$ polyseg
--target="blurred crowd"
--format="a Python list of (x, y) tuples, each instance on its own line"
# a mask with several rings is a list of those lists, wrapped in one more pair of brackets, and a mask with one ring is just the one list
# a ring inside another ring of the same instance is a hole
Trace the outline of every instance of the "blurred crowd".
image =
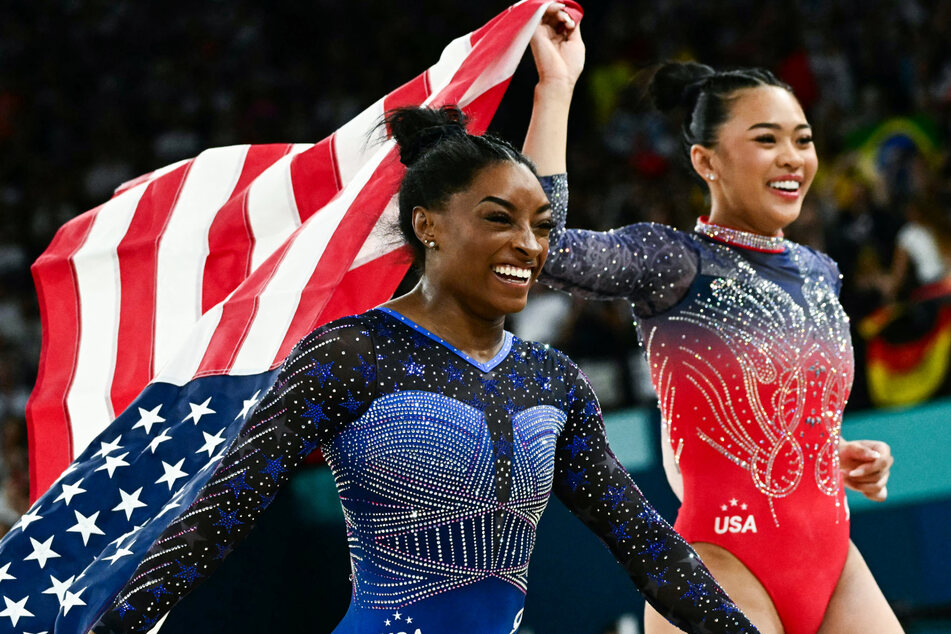
[[(0, 530), (26, 508), (28, 483), (24, 407), (38, 367), (40, 328), (29, 268), (63, 222), (107, 199), (120, 182), (211, 147), (227, 144), (319, 140), (386, 92), (432, 64), (447, 41), (481, 25), (508, 3), (383, 2), (209, 0), (198, 4), (52, 0), (39, 4), (17, 0), (6, 4), (0, 26), (0, 426)], [(786, 235), (832, 254), (845, 276), (841, 298), (856, 328), (884, 305), (909, 298), (922, 285), (941, 284), (951, 263), (951, 168), (947, 142), (951, 128), (951, 0), (824, 0), (719, 2), (598, 0), (589, 4), (583, 26), (589, 57), (572, 116), (570, 144), (571, 225), (602, 229), (647, 219), (690, 229), (705, 207), (704, 192), (682, 163), (677, 123), (652, 111), (645, 90), (651, 64), (663, 59), (695, 59), (717, 67), (756, 65), (769, 68), (794, 87), (814, 128), (821, 169), (801, 217)], [(627, 306), (622, 303), (583, 303), (540, 289), (514, 328), (527, 336), (550, 341), (583, 362), (607, 409), (652, 402)], [(534, 77), (528, 63), (517, 74), (492, 129), (517, 142), (524, 133)], [(852, 407), (871, 405), (860, 371)], [(855, 331), (857, 355), (863, 355), (863, 337)]]

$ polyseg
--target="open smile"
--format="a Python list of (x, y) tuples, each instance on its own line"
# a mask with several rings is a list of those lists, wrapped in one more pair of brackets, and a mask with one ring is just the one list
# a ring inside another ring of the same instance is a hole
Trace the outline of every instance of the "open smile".
[(800, 197), (802, 186), (802, 179), (798, 176), (789, 176), (787, 177), (773, 179), (767, 182), (767, 186), (772, 193), (786, 200), (796, 200)]
[(533, 272), (532, 268), (519, 267), (510, 265), (496, 265), (491, 268), (496, 277), (507, 284), (517, 286), (527, 286), (530, 282), (532, 278)]

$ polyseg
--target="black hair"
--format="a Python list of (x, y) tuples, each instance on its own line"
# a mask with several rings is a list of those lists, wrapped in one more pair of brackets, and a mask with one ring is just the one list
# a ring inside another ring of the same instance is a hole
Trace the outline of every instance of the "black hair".
[(537, 177), (535, 168), (531, 161), (505, 140), (489, 135), (482, 136), (469, 134), (466, 130), (467, 117), (456, 105), (448, 105), (437, 109), (413, 107), (397, 108), (386, 113), (384, 120), (388, 133), (398, 144), (401, 161), (407, 168), (399, 189), (399, 231), (413, 250), (417, 265), (422, 265), (425, 249), (413, 228), (413, 209), (418, 206), (433, 210), (441, 210), (452, 195), (466, 189), (479, 171), (491, 165), (507, 161), (527, 166)]
[(695, 144), (710, 148), (716, 145), (720, 128), (729, 116), (729, 107), (739, 90), (764, 86), (782, 87), (792, 93), (792, 88), (767, 70), (759, 68), (751, 68), (717, 71), (706, 65), (693, 62), (667, 62), (660, 66), (652, 79), (649, 89), (654, 105), (663, 112), (682, 110), (684, 114), (681, 135), (683, 146), (689, 158), (689, 148)]

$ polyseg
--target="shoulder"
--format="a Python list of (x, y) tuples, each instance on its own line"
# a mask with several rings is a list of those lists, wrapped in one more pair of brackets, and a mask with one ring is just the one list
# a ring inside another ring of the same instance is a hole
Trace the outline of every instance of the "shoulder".
[(340, 318), (317, 327), (299, 341), (287, 359), (287, 363), (292, 363), (300, 357), (314, 354), (318, 349), (324, 350), (324, 355), (345, 354), (348, 349), (361, 350), (368, 350), (372, 348), (372, 333), (378, 326), (378, 316), (374, 315), (372, 310), (366, 313)]
[(579, 366), (565, 353), (550, 345), (540, 342), (523, 340), (513, 336), (513, 352), (531, 361), (537, 371), (546, 373), (552, 376), (563, 376), (566, 382), (570, 382), (581, 373)]
[(826, 254), (807, 246), (796, 243), (791, 243), (795, 256), (800, 260), (800, 269), (806, 274), (815, 274), (828, 277), (828, 282), (837, 289), (840, 288), (842, 275), (836, 261)]

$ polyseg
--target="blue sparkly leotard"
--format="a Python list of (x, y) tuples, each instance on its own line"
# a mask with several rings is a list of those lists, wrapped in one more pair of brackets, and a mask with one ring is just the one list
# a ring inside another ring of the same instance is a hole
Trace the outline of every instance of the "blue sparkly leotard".
[(543, 345), (520, 341), (507, 332), (499, 354), (486, 363), (477, 362), (392, 310), (378, 309), (328, 324), (303, 339), (285, 363), (277, 381), (193, 505), (157, 539), (132, 578), (97, 625), (94, 632), (143, 631), (220, 563), (220, 557), (248, 531), (295, 465), (319, 445), (335, 478), (347, 527), (352, 566), (353, 590), (351, 606), (334, 633), (375, 633), (398, 629), (413, 634), (513, 634), (520, 624), (536, 525), (552, 491), (605, 542), (655, 608), (686, 630), (700, 632), (749, 632), (756, 631), (710, 576), (691, 548), (649, 505), (608, 448), (597, 401), (584, 376), (566, 356)]
[(838, 458), (842, 414), (853, 377), (853, 358), (847, 318), (837, 300), (840, 278), (836, 264), (826, 256), (778, 237), (771, 238), (710, 225), (701, 220), (695, 232), (682, 232), (660, 224), (640, 223), (605, 232), (566, 230), (567, 180), (563, 175), (542, 179), (556, 216), (543, 283), (591, 298), (624, 297), (631, 302), (674, 455), (683, 480), (683, 501), (674, 527), (689, 541), (712, 543), (726, 548), (749, 568), (770, 594), (787, 634), (815, 634), (843, 569), (849, 545), (849, 522)]

